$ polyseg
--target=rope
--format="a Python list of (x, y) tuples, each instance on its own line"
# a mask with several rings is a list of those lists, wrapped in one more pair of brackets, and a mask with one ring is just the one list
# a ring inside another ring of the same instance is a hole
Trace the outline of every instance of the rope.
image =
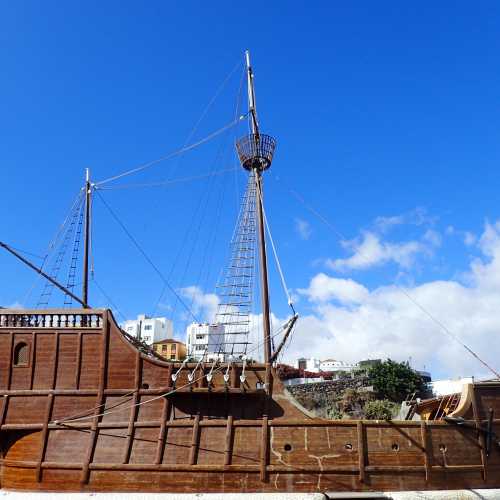
[[(498, 378), (500, 378), (500, 374), (485, 361), (446, 327), (444, 324), (433, 315), (423, 306), (412, 297), (405, 289), (395, 282), (393, 282), (394, 287), (404, 295), (448, 336), (460, 345), (470, 354), (486, 368), (494, 374)], [(287, 187), (285, 188), (310, 212), (318, 218), (338, 236), (342, 240), (347, 240), (347, 238), (340, 232), (321, 214), (311, 206), (305, 202), (304, 198), (295, 191)], [(276, 179), (279, 183), (280, 180), (277, 176)], [(361, 253), (361, 257), (366, 257)]]
[(258, 194), (261, 201), (262, 208), (264, 221), (265, 225), (270, 241), (277, 267), (279, 273), (282, 286), (287, 297), (288, 304), (295, 315), (295, 311), (292, 299), (289, 292), (278, 256), (275, 244), (271, 233), (263, 203), (262, 202), (262, 195), (260, 186), (258, 182), (256, 182)]
[[(180, 387), (176, 388), (147, 400), (136, 403), (133, 404), (121, 409), (112, 411), (106, 411), (106, 410), (99, 414), (71, 419), (70, 422), (75, 422), (102, 417), (108, 415), (126, 410), (134, 407), (138, 407), (169, 396), (205, 378), (209, 374), (203, 374), (192, 381), (187, 383)], [(225, 367), (222, 365), (211, 372), (212, 373), (216, 373), (222, 371)], [(251, 352), (259, 348), (264, 342), (263, 340), (248, 352)], [(177, 375), (179, 374), (180, 370), (186, 363), (187, 359), (184, 360), (176, 374)], [(60, 420), (55, 420), (50, 423), (58, 424)], [(61, 421), (67, 422), (70, 419), (66, 418)], [(272, 339), (276, 335), (271, 335)]]
[(189, 151), (209, 141), (238, 124), (241, 120), (245, 119), (248, 113), (238, 118), (200, 140), (190, 145), (183, 147), (178, 150), (152, 161), (146, 163), (135, 168), (114, 176), (95, 183), (98, 187), (108, 183), (144, 170), (161, 162), (173, 158)]
[(117, 313), (121, 316), (124, 321), (128, 320), (127, 319), (126, 317), (120, 310), (112, 300), (106, 293), (104, 290), (95, 279), (95, 276), (93, 276), (92, 279), (93, 282), (97, 287), (103, 296)]
[(223, 174), (237, 170), (237, 167), (233, 167), (211, 172), (212, 173), (203, 174), (175, 179), (149, 183), (127, 184), (108, 187), (97, 188), (103, 190), (110, 190), (129, 189), (136, 188), (159, 187), (164, 186), (208, 178), (214, 176)]
[(107, 203), (99, 192), (100, 191), (96, 191), (99, 197), (112, 216), (132, 242), (139, 251), (165, 284), (176, 297), (186, 310), (191, 316), (195, 322), (199, 322), (198, 320), (192, 311), (186, 304), (164, 276), (163, 274), (146, 253), (133, 236), (124, 225), (123, 223)]

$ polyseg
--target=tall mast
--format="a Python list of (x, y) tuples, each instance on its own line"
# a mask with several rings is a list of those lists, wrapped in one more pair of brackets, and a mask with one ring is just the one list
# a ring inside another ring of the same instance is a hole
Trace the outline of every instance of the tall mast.
[(237, 141), (237, 149), (242, 166), (254, 175), (256, 186), (256, 197), (259, 244), (261, 291), (263, 319), (264, 347), (266, 370), (265, 388), (268, 394), (272, 394), (271, 363), (271, 343), (270, 310), (268, 278), (263, 201), (263, 182), (262, 175), (263, 171), (270, 167), (275, 149), (275, 140), (270, 136), (260, 133), (257, 117), (254, 82), (254, 78), (250, 62), (250, 55), (246, 50), (246, 56), (248, 91), (249, 118), (252, 133)]
[(90, 216), (91, 194), (90, 172), (88, 168), (86, 170), (85, 193), (85, 218), (84, 241), (84, 249), (83, 272), (82, 300), (86, 305), (88, 302), (88, 291), (89, 257), (90, 228)]

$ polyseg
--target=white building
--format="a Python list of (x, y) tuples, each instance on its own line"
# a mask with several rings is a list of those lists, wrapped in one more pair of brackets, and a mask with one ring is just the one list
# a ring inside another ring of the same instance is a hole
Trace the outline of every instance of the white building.
[(225, 329), (223, 324), (193, 323), (187, 326), (186, 341), (188, 357), (197, 360), (201, 360), (204, 356), (207, 361), (211, 361), (216, 359), (223, 361), (225, 356), (221, 353), (225, 339)]
[(121, 326), (125, 332), (150, 345), (160, 340), (169, 339), (173, 337), (173, 325), (171, 320), (163, 317), (151, 318), (145, 315), (139, 315), (136, 320), (126, 320)]
[(315, 358), (298, 358), (296, 362), (296, 368), (305, 370), (306, 371), (317, 373), (320, 371), (320, 360)]
[(352, 363), (331, 359), (327, 359), (320, 362), (319, 369), (321, 371), (326, 372), (347, 371), (345, 372), (351, 371), (358, 367), (358, 363)]

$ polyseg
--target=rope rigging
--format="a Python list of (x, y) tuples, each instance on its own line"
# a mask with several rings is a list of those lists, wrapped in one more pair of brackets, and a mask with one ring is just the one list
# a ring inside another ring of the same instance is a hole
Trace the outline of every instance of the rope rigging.
[(98, 190), (96, 192), (100, 199), (111, 215), (122, 229), (137, 249), (143, 256), (163, 282), (166, 287), (174, 294), (195, 322), (199, 322), (196, 316), (177, 292), (171, 285), (160, 270), (154, 263), (142, 247), (126, 227), (121, 220), (104, 199)]
[(199, 146), (208, 142), (224, 132), (232, 128), (237, 125), (246, 118), (247, 114), (241, 116), (202, 139), (198, 141), (159, 158), (114, 176), (95, 183), (95, 186), (100, 187), (105, 184), (112, 182), (124, 177), (137, 173), (153, 166), (159, 163), (181, 155)]
[[(179, 387), (175, 387), (171, 390), (144, 401), (141, 401), (117, 410), (115, 409), (111, 411), (105, 410), (98, 414), (91, 415), (74, 418), (68, 417), (52, 421), (50, 422), (57, 425), (60, 424), (70, 425), (72, 423), (92, 419), (98, 418), (128, 409), (145, 405), (166, 397), (168, 397), (185, 388), (209, 376), (222, 371), (228, 367), (222, 364), (207, 374), (204, 373), (198, 377)], [(176, 374), (172, 374), (172, 380), (175, 382), (181, 370), (183, 369), (187, 362), (187, 357), (182, 363)], [(250, 353), (258, 349), (266, 341), (263, 339), (247, 352)], [(87, 413), (99, 407), (105, 406), (106, 403), (103, 404), (81, 413)], [(130, 393), (120, 396), (123, 398), (128, 397)], [(278, 334), (274, 334), (270, 337), (274, 338)], [(114, 408), (122, 403), (118, 402)]]
[[(393, 286), (401, 293), (415, 306), (431, 320), (445, 334), (460, 345), (471, 355), (498, 378), (500, 379), (500, 373), (492, 367), (452, 332), (438, 319), (416, 300), (410, 295), (410, 293), (394, 281)], [(278, 182), (282, 182), (284, 188), (310, 212), (322, 222), (342, 241), (346, 241), (347, 239), (329, 220), (308, 203), (305, 200), (300, 194), (283, 183), (279, 177), (274, 177)], [(361, 257), (368, 260), (367, 256), (360, 252)]]

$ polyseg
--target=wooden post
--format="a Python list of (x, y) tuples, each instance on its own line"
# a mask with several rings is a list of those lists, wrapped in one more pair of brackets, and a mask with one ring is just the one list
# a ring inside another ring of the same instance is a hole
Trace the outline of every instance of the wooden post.
[(227, 419), (226, 431), (225, 438), (225, 450), (224, 465), (230, 465), (232, 460), (233, 438), (233, 415), (229, 415)]
[(140, 386), (142, 374), (142, 360), (140, 351), (137, 351), (136, 357), (135, 376), (135, 391), (132, 400), (132, 405), (130, 409), (130, 414), (127, 435), (126, 447), (125, 448), (122, 463), (125, 464), (129, 463), (134, 438), (135, 430), (134, 425), (137, 418), (138, 411), (139, 395)]
[(195, 465), (197, 458), (199, 443), (199, 429), (200, 415), (201, 414), (197, 413), (194, 420), (192, 436), (191, 447), (189, 459), (189, 465)]
[(478, 433), (478, 439), (480, 450), (481, 461), (483, 469), (482, 476), (484, 481), (487, 482), (487, 467), (486, 446), (484, 437), (483, 433), (479, 431), (480, 425), (480, 419), (479, 410), (477, 402), (475, 386), (472, 383), (472, 393), (471, 404), (472, 402), (473, 415)]
[(59, 333), (57, 330), (54, 335), (55, 335), (54, 344), (54, 360), (52, 372), (52, 380), (51, 389), (55, 389), (57, 381), (58, 358), (59, 342)]
[(260, 452), (260, 480), (263, 482), (267, 482), (267, 470), (269, 450), (269, 433), (268, 416), (264, 414), (262, 421), (261, 443)]
[(9, 358), (8, 372), (7, 389), (10, 390), (11, 388), (12, 379), (13, 359), (13, 350), (14, 336), (13, 331), (9, 332)]
[(358, 453), (359, 477), (360, 482), (364, 483), (366, 479), (365, 462), (365, 447), (364, 430), (364, 426), (362, 421), (358, 421), (357, 424)]
[(103, 326), (101, 350), (99, 388), (96, 405), (94, 412), (94, 417), (92, 421), (89, 441), (86, 454), (82, 468), (81, 483), (88, 483), (90, 475), (89, 470), (90, 472), (89, 466), (92, 461), (97, 440), (98, 432), (98, 425), (100, 418), (100, 414), (104, 409), (104, 390), (106, 385), (107, 373), (107, 366), (109, 342), (110, 325), (108, 319), (108, 315), (107, 314), (103, 316)]
[(82, 332), (78, 332), (77, 344), (76, 361), (75, 374), (75, 378), (74, 383), (75, 389), (79, 389), (80, 379), (81, 374), (82, 354), (82, 350), (83, 338)]
[(428, 442), (428, 437), (427, 426), (426, 422), (422, 420), (420, 424), (421, 436), (421, 443), (423, 451), (424, 456), (425, 478), (427, 483), (430, 479), (430, 474), (431, 470), (429, 457)]
[(160, 429), (156, 453), (155, 461), (154, 463), (158, 465), (162, 463), (164, 454), (165, 446), (167, 435), (168, 430), (167, 421), (169, 419), (170, 409), (170, 401), (168, 397), (164, 397), (163, 404), (161, 420), (160, 425)]
[(30, 380), (29, 389), (32, 390), (33, 388), (34, 375), (36, 358), (36, 347), (37, 337), (36, 332), (32, 332), (32, 338), (30, 356)]
[(41, 437), (39, 456), (38, 462), (36, 468), (36, 481), (40, 483), (42, 478), (41, 471), (41, 467), (44, 460), (48, 440), (48, 436), (49, 432), (48, 427), (51, 417), (54, 401), (54, 396), (52, 393), (47, 396), (47, 403), (46, 410)]

